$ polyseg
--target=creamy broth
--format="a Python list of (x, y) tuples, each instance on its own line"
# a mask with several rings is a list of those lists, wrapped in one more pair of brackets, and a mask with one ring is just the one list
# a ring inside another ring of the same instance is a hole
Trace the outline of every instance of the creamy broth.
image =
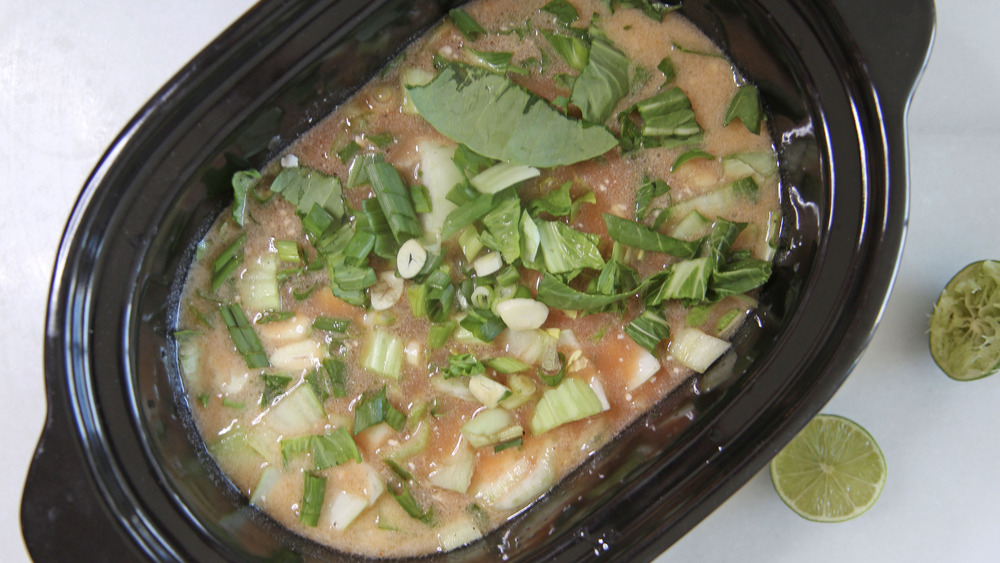
[[(541, 32), (566, 30), (541, 2), (483, 1), (463, 8), (487, 33), (471, 41), (450, 21), (435, 28), (328, 118), (307, 133), (249, 185), (240, 227), (227, 209), (204, 240), (185, 285), (178, 331), (179, 361), (196, 426), (222, 470), (255, 505), (294, 532), (337, 549), (375, 557), (406, 556), (453, 549), (479, 538), (537, 499), (627, 425), (706, 365), (688, 357), (681, 338), (703, 338), (716, 352), (698, 352), (713, 362), (754, 305), (751, 290), (691, 303), (675, 298), (647, 308), (637, 296), (648, 286), (634, 287), (607, 312), (547, 305), (541, 326), (504, 331), (487, 343), (457, 323), (479, 304), (507, 325), (524, 320), (499, 314), (497, 304), (509, 298), (545, 304), (544, 274), (525, 265), (526, 258), (501, 261), (499, 272), (476, 271), (490, 247), (467, 256), (462, 235), (486, 236), (482, 218), (441, 242), (433, 211), (421, 215), (423, 253), (440, 257), (456, 296), (446, 320), (432, 321), (412, 309), (429, 272), (404, 280), (393, 257), (368, 254), (361, 269), (370, 268), (378, 281), (347, 297), (332, 276), (347, 270), (324, 262), (317, 237), (309, 235), (288, 188), (275, 195), (278, 174), (290, 170), (322, 172), (342, 190), (345, 212), (340, 221), (356, 231), (362, 208), (378, 199), (367, 178), (347, 187), (368, 155), (380, 155), (407, 187), (438, 182), (440, 153), (449, 167), (457, 144), (428, 121), (405, 85), (420, 89), (452, 61), (481, 66), (471, 51), (513, 53), (508, 78), (559, 107), (572, 94), (565, 79), (582, 73), (560, 56)], [(574, 164), (533, 168), (535, 174), (502, 193), (516, 193), (523, 209), (569, 182), (575, 212), (562, 216), (535, 209), (530, 214), (539, 225), (556, 222), (588, 235), (605, 263), (615, 259), (646, 281), (705, 255), (708, 241), (688, 258), (613, 244), (604, 213), (639, 222), (680, 240), (708, 240), (716, 218), (745, 224), (717, 269), (770, 262), (778, 224), (778, 187), (772, 143), (765, 129), (754, 135), (739, 118), (723, 125), (742, 78), (704, 35), (679, 15), (667, 12), (660, 23), (637, 9), (620, 6), (611, 14), (603, 2), (572, 0), (579, 17), (571, 26), (585, 31), (592, 22), (629, 61), (629, 86), (603, 125), (616, 137), (623, 136), (620, 116), (642, 123), (633, 106), (675, 86), (685, 93), (703, 134), (677, 146), (639, 147), (624, 154), (621, 146)], [(558, 388), (596, 408), (569, 422), (559, 418), (550, 430), (537, 417), (538, 404)], [(645, 310), (656, 312), (671, 333), (647, 350), (625, 330)], [(403, 419), (381, 421), (359, 432), (356, 417), (383, 388), (386, 401)], [(646, 215), (637, 219), (637, 189), (653, 180), (662, 180), (670, 190), (651, 199)], [(487, 411), (505, 420), (492, 435), (471, 438), (470, 421)], [(555, 276), (580, 292), (591, 291), (601, 271), (586, 269), (577, 275)], [(237, 340), (251, 334), (258, 338), (267, 367), (253, 367)], [(229, 330), (218, 310), (236, 305), (248, 324)], [(434, 326), (456, 326), (445, 345), (430, 346)], [(516, 374), (488, 363), (495, 358), (517, 358), (523, 365)], [(668, 56), (677, 74), (668, 84), (658, 66)], [(346, 438), (358, 457), (331, 454)], [(696, 209), (708, 223), (688, 233)], [(443, 205), (443, 192), (428, 184), (431, 201)], [(321, 487), (319, 504), (307, 500), (309, 487)], [(708, 153), (679, 163), (677, 158), (695, 149)], [(568, 118), (578, 121), (582, 110), (571, 103)]]

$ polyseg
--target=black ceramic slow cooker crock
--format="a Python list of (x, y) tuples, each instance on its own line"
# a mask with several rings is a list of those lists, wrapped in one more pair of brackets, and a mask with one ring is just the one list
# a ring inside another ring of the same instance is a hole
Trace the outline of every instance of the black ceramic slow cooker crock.
[[(231, 198), (228, 178), (235, 169), (262, 165), (341, 102), (453, 6), (433, 0), (273, 0), (257, 5), (195, 58), (140, 111), (101, 160), (78, 199), (60, 245), (50, 296), (45, 341), (48, 418), (25, 485), (21, 523), (27, 547), (36, 561), (322, 561), (357, 560), (294, 536), (254, 509), (221, 477), (186, 419), (171, 336), (179, 289), (195, 243)], [(450, 554), (425, 557), (426, 561), (578, 561), (594, 557), (614, 561), (645, 561), (661, 553), (747, 481), (826, 403), (853, 367), (879, 319), (898, 265), (907, 214), (906, 107), (929, 50), (934, 16), (932, 0), (685, 0), (682, 12), (716, 42), (760, 89), (779, 154), (784, 220), (774, 276), (761, 293), (759, 311), (735, 338), (736, 352), (671, 395), (526, 512), (478, 542)]]

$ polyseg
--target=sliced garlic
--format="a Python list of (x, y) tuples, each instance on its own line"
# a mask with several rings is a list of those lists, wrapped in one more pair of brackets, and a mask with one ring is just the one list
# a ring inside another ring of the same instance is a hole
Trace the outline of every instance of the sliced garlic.
[(396, 276), (395, 272), (389, 271), (381, 273), (377, 282), (371, 287), (370, 294), (372, 308), (377, 311), (387, 310), (396, 304), (402, 296), (404, 287), (403, 279)]
[(427, 259), (427, 252), (417, 239), (408, 239), (400, 248), (397, 255), (397, 267), (402, 278), (407, 279), (411, 279), (419, 273), (425, 264)]
[(506, 325), (513, 330), (527, 330), (536, 329), (542, 326), (546, 320), (550, 309), (544, 303), (527, 298), (512, 298), (497, 304), (497, 312)]

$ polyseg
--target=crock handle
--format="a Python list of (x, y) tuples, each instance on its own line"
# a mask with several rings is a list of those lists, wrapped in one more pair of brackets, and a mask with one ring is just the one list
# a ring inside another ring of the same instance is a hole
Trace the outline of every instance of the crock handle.
[(928, 58), (934, 34), (935, 18), (935, 6), (933, 0), (831, 0), (841, 14), (866, 61), (871, 78), (882, 100), (900, 108), (906, 107)]
[(65, 405), (49, 385), (48, 414), (43, 432), (35, 451), (26, 480), (21, 503), (21, 526), (24, 542), (33, 560), (40, 562), (65, 562), (78, 561), (118, 563), (144, 560), (136, 551), (135, 544), (123, 537), (123, 530), (114, 522), (91, 479)]

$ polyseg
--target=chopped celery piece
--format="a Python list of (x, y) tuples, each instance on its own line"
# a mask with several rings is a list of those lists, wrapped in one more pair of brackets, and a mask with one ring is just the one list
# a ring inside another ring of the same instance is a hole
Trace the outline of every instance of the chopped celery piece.
[(399, 462), (422, 452), (427, 448), (430, 437), (430, 425), (426, 421), (422, 421), (407, 439), (397, 445), (390, 448), (383, 452), (390, 461)]
[(672, 236), (680, 240), (691, 241), (697, 240), (709, 234), (711, 230), (712, 222), (701, 214), (697, 209), (692, 209), (685, 217), (681, 219), (673, 229)]
[(401, 371), (403, 358), (403, 341), (388, 331), (375, 329), (368, 334), (363, 354), (362, 364), (364, 368), (380, 375), (394, 379), (399, 379)]
[(454, 491), (463, 494), (467, 492), (474, 472), (476, 459), (474, 451), (466, 444), (462, 443), (448, 456), (436, 462), (436, 466), (429, 476), (430, 483), (437, 487)]
[(281, 476), (281, 472), (277, 467), (269, 466), (263, 470), (259, 479), (253, 490), (252, 494), (250, 498), (250, 503), (254, 505), (259, 506), (266, 501), (267, 497), (274, 488)]
[(299, 517), (300, 521), (307, 526), (314, 527), (317, 525), (322, 508), (327, 481), (326, 477), (314, 475), (310, 473), (304, 473), (304, 480), (303, 493)]
[(318, 428), (322, 427), (326, 420), (326, 414), (321, 403), (308, 385), (301, 384), (282, 396), (270, 409), (264, 417), (267, 426), (279, 434), (287, 436), (299, 436), (312, 433)]
[(491, 368), (500, 373), (509, 374), (522, 372), (529, 369), (529, 365), (515, 358), (511, 357), (502, 356), (500, 357), (490, 358), (482, 361), (486, 366)]
[(582, 419), (603, 412), (603, 407), (599, 398), (592, 388), (584, 382), (575, 378), (566, 378), (556, 387), (545, 391), (538, 403), (530, 424), (533, 435), (538, 435), (564, 424)]
[(259, 311), (276, 310), (281, 308), (281, 302), (277, 278), (278, 256), (272, 253), (266, 253), (248, 264), (245, 272), (239, 279), (238, 283), (242, 300), (242, 304), (252, 311)]
[(437, 532), (437, 537), (438, 543), (442, 551), (447, 552), (471, 543), (476, 540), (482, 537), (482, 532), (470, 518), (464, 517), (456, 519), (445, 524), (440, 527)]
[(511, 395), (511, 391), (504, 385), (481, 374), (471, 376), (469, 383), (469, 389), (473, 396), (483, 404), (489, 408), (494, 408), (503, 399)]
[(724, 353), (730, 348), (730, 343), (707, 334), (695, 328), (685, 327), (679, 331), (671, 340), (669, 346), (670, 353), (683, 365), (701, 374)]
[(508, 378), (507, 384), (510, 390), (511, 394), (499, 402), (500, 406), (508, 410), (513, 410), (527, 403), (533, 398), (536, 391), (536, 386), (533, 379), (527, 376), (519, 374), (515, 374)]
[(505, 163), (501, 162), (481, 172), (470, 179), (470, 184), (481, 193), (488, 194), (495, 194), (522, 181), (539, 176), (541, 172), (536, 168), (527, 165)]
[(523, 429), (509, 412), (500, 408), (488, 408), (477, 413), (472, 420), (461, 427), (461, 432), (473, 447), (481, 447), (490, 446), (519, 437), (523, 435)]

